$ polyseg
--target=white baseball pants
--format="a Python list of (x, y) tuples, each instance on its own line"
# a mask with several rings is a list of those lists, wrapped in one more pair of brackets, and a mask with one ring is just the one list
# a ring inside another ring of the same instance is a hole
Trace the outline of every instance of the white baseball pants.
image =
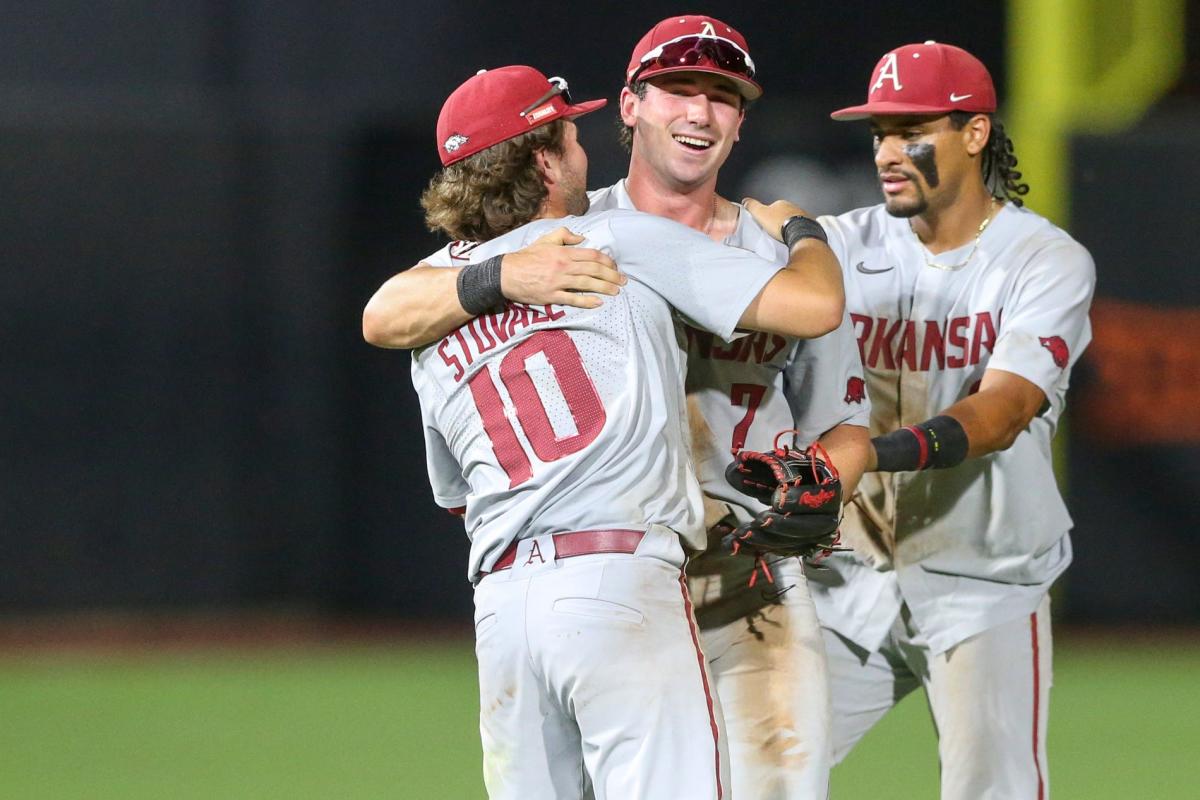
[(906, 695), (924, 684), (938, 737), (942, 800), (1047, 800), (1049, 792), (1045, 742), (1052, 671), (1050, 601), (1047, 594), (1035, 613), (997, 626), (965, 640), (944, 653), (933, 655), (923, 645), (904, 608), (880, 650), (868, 652), (828, 629), (824, 630), (829, 662), (833, 703), (834, 760), (839, 763), (878, 720)]

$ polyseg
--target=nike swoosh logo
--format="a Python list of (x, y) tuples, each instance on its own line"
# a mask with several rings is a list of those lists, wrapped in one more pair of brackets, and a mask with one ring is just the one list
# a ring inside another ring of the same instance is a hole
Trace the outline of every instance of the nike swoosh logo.
[(973, 94), (968, 94), (959, 96), (952, 92), (950, 95), (950, 103), (959, 102), (963, 100), (967, 99), (973, 96)]
[(864, 266), (864, 262), (861, 261), (856, 264), (855, 269), (859, 272), (865, 274), (881, 274), (895, 269), (895, 265), (881, 269), (871, 269)]

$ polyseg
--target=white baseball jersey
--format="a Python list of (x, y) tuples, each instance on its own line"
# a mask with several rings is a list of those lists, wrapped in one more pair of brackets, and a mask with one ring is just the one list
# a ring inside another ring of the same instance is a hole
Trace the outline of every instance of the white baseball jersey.
[[(826, 336), (806, 341), (758, 331), (730, 343), (717, 340), (712, 334), (685, 325), (683, 330), (688, 352), (687, 393), (697, 400), (705, 424), (707, 441), (695, 443), (696, 468), (705, 494), (729, 504), (743, 522), (767, 507), (732, 488), (725, 479), (723, 471), (740, 449), (770, 450), (778, 433), (795, 428), (797, 444), (804, 447), (838, 424), (869, 425), (870, 412), (849, 314), (840, 327)], [(743, 208), (735, 231), (722, 244), (754, 253), (771, 262), (784, 263), (790, 258), (786, 246), (771, 238)], [(614, 185), (589, 194), (594, 211), (616, 208), (634, 209), (623, 180)]]
[(422, 408), (430, 479), (436, 501), (445, 508), (466, 507), (466, 527), (472, 543), (468, 575), (473, 581), (490, 568), (512, 541), (554, 532), (663, 525), (677, 531), (694, 550), (704, 546), (702, 502), (691, 466), (683, 387), (684, 361), (675, 333), (671, 305), (701, 328), (727, 338), (750, 303), (781, 266), (723, 246), (675, 222), (634, 212), (617, 211), (585, 217), (537, 221), (475, 248), (452, 244), (425, 261), (437, 265), (460, 264), (519, 249), (564, 223), (586, 238), (586, 246), (605, 250), (631, 279), (617, 297), (606, 297), (600, 309), (510, 305), (501, 313), (480, 316), (413, 356), (412, 375)]
[[(686, 568), (697, 619), (724, 713), (733, 768), (733, 796), (755, 800), (826, 797), (832, 756), (829, 735), (830, 702), (822, 637), (800, 559), (777, 560), (771, 567), (776, 585), (748, 586), (755, 560), (716, 551), (693, 559)], [(736, 449), (769, 450), (779, 432), (795, 428), (802, 446), (839, 424), (869, 425), (869, 409), (856, 345), (848, 314), (838, 330), (812, 341), (756, 332), (729, 344), (691, 326), (680, 326), (688, 349), (687, 389), (693, 412), (693, 456), (704, 493), (727, 504), (743, 522), (765, 507), (730, 487), (723, 474)], [(768, 236), (743, 208), (735, 232), (723, 241), (731, 249), (743, 249), (780, 263), (788, 259), (787, 247)], [(623, 181), (590, 195), (594, 210), (634, 207)]]
[[(1033, 613), (1049, 585), (1071, 562), (1070, 518), (1057, 489), (1051, 461), (1051, 439), (1064, 405), (1070, 369), (1092, 337), (1087, 314), (1096, 280), (1093, 260), (1083, 247), (1039, 215), (1008, 204), (999, 211), (980, 239), (953, 251), (930, 256), (904, 219), (893, 217), (881, 205), (821, 219), (846, 274), (847, 299), (872, 402), (871, 433), (877, 435), (926, 420), (977, 390), (987, 368), (1015, 373), (1042, 388), (1048, 404), (1009, 449), (966, 461), (951, 470), (866, 474), (841, 529), (863, 560), (841, 554), (826, 561), (831, 572), (810, 578), (823, 623), (871, 651), (881, 642), (904, 601), (935, 654), (986, 628)], [(952, 265), (967, 260), (960, 269), (939, 269), (928, 264)]]

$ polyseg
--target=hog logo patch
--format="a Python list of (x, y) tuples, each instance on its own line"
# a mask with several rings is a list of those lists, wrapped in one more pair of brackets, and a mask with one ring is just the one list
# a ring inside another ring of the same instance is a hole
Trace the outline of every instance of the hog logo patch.
[(470, 252), (478, 246), (479, 242), (472, 241), (456, 240), (450, 244), (448, 252), (449, 256), (455, 260), (468, 260), (470, 257)]
[(1052, 336), (1048, 337), (1039, 337), (1039, 343), (1050, 352), (1056, 366), (1062, 369), (1067, 367), (1069, 360), (1069, 350), (1067, 345), (1061, 337), (1057, 336)]
[(843, 402), (861, 404), (865, 398), (865, 384), (864, 379), (856, 376), (848, 378), (846, 389), (846, 393)]
[(454, 153), (469, 141), (469, 137), (456, 133), (448, 137), (444, 143), (444, 150), (448, 153)]

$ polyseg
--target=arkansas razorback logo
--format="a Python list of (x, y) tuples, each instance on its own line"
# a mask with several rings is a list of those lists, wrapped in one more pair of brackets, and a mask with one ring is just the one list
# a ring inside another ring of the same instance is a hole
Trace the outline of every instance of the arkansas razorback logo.
[(1051, 336), (1049, 337), (1039, 337), (1040, 344), (1048, 350), (1051, 354), (1055, 364), (1061, 369), (1066, 368), (1069, 361), (1069, 350), (1067, 345), (1061, 337), (1057, 336)]
[(474, 241), (457, 240), (452, 242), (449, 247), (449, 256), (455, 260), (466, 260), (470, 258), (471, 251), (477, 247), (481, 243)]
[(865, 398), (865, 383), (863, 379), (859, 377), (850, 377), (847, 382), (845, 398), (843, 402), (861, 404)]

